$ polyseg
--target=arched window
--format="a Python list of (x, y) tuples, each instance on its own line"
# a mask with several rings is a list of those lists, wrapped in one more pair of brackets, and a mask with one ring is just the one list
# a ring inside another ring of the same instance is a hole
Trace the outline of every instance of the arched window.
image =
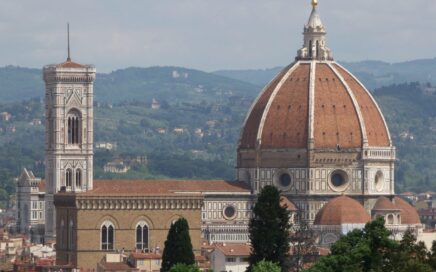
[(74, 246), (73, 239), (73, 223), (71, 219), (69, 224), (68, 231), (68, 247), (69, 249), (73, 249), (73, 244)]
[(68, 125), (67, 123), (68, 129), (68, 144), (80, 144), (81, 142), (80, 132), (81, 132), (80, 114), (74, 111), (68, 114)]
[(73, 180), (72, 174), (73, 174), (71, 169), (67, 169), (66, 172), (65, 183), (66, 187), (71, 187), (72, 185), (72, 178)]
[(309, 58), (312, 58), (313, 54), (313, 50), (312, 46), (313, 46), (312, 40), (310, 40), (309, 43)]
[(390, 213), (387, 217), (387, 222), (389, 225), (393, 225), (394, 223), (394, 216), (391, 214)]
[(319, 48), (320, 50), (319, 46), (319, 42), (317, 39), (316, 44), (316, 57), (319, 57)]
[(82, 184), (82, 173), (81, 169), (76, 169), (75, 184), (76, 188), (81, 188)]
[(148, 250), (149, 230), (147, 225), (144, 221), (140, 221), (142, 222), (139, 222), (136, 228), (136, 248), (139, 249), (147, 251)]
[(112, 223), (110, 222), (104, 222), (101, 228), (101, 249), (104, 250), (113, 250), (114, 248), (114, 227)]

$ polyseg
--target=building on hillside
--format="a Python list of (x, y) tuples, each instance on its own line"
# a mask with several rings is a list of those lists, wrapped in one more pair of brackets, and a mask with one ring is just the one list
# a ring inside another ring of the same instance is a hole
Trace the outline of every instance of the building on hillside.
[[(394, 190), (394, 174), (395, 150), (384, 118), (370, 92), (348, 71), (333, 60), (331, 51), (326, 44), (326, 31), (317, 10), (317, 2), (313, 0), (313, 9), (304, 31), (304, 44), (295, 61), (278, 74), (256, 99), (245, 120), (237, 152), (236, 181), (93, 180), (93, 83), (96, 71), (94, 67), (73, 62), (69, 58), (62, 64), (45, 66), (44, 71), (46, 86), (46, 237), (56, 237), (58, 263), (69, 264), (75, 268), (94, 269), (107, 253), (116, 251), (128, 254), (136, 251), (153, 252), (163, 248), (167, 233), (173, 221), (183, 216), (189, 221), (191, 238), (195, 254), (200, 256), (201, 238), (211, 243), (248, 243), (248, 227), (256, 197), (265, 185), (274, 185), (282, 191), (284, 203), (295, 212), (292, 221), (304, 221), (317, 228), (320, 243), (331, 244), (347, 231), (361, 227), (374, 216), (393, 217), (393, 226), (408, 226), (418, 232), (422, 229), (417, 213), (412, 206), (396, 197)], [(211, 128), (217, 122), (207, 121)]]
[(156, 110), (160, 109), (161, 106), (159, 102), (154, 98), (153, 97), (151, 105), (151, 109)]
[(34, 176), (33, 172), (24, 168), (20, 177), (16, 179), (16, 232), (22, 234), (28, 235), (32, 243), (44, 243), (45, 223), (45, 181), (42, 180)]
[(97, 142), (96, 145), (96, 149), (101, 149), (110, 150), (108, 151), (112, 150), (116, 150), (117, 146), (117, 143), (111, 142)]
[(0, 115), (1, 120), (5, 121), (9, 121), (11, 118), (12, 116), (13, 115), (8, 112), (1, 112)]
[(104, 172), (111, 173), (126, 173), (130, 170), (130, 166), (125, 164), (122, 160), (116, 160), (109, 162), (104, 165)]

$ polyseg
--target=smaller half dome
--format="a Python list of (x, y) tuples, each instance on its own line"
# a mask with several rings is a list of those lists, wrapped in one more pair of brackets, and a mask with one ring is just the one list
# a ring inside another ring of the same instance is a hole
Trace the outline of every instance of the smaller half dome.
[(395, 205), (401, 210), (401, 222), (402, 224), (411, 225), (421, 224), (421, 222), (418, 214), (415, 208), (412, 206), (406, 201), (400, 197), (395, 197), (394, 200)]
[(345, 196), (341, 196), (333, 199), (328, 202), (317, 214), (315, 218), (314, 225), (331, 225), (354, 224), (364, 224), (368, 223), (371, 219), (369, 215), (362, 205), (357, 201), (349, 197)]
[(395, 204), (391, 202), (391, 200), (386, 197), (382, 196), (378, 198), (378, 199), (372, 210), (377, 211), (388, 211), (399, 210), (399, 209)]

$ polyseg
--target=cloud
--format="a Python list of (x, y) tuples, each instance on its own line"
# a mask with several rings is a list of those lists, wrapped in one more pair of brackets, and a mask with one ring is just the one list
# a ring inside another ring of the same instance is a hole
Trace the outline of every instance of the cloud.
[[(207, 70), (238, 68), (263, 68), (286, 64), (292, 61), (302, 42), (302, 28), (310, 12), (310, 1), (294, 0), (141, 0), (120, 1), (110, 0), (77, 1), (55, 0), (0, 1), (0, 65), (15, 65), (39, 67), (49, 63), (64, 61), (66, 54), (66, 22), (70, 22), (73, 57), (82, 63), (94, 63), (99, 71), (108, 71), (129, 66), (178, 65)], [(319, 10), (328, 31), (328, 43), (336, 58), (343, 60), (379, 59), (389, 61), (399, 61), (418, 58), (433, 57), (436, 39), (432, 28), (436, 23), (436, 0), (392, 1), (369, 0), (363, 1), (321, 0)]]

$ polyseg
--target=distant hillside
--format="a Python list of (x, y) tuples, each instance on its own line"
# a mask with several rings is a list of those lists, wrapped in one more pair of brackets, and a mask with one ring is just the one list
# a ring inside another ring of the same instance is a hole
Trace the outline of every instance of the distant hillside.
[(25, 99), (33, 98), (38, 97), (42, 97), (44, 88), (44, 85), (42, 77), (41, 70), (37, 69), (24, 68), (20, 67), (12, 66), (8, 66), (0, 68), (0, 101), (4, 102), (19, 101)]
[(215, 74), (239, 80), (253, 84), (259, 86), (263, 86), (270, 82), (284, 67), (276, 67), (268, 69), (238, 70), (221, 70), (214, 72)]
[[(150, 99), (154, 98), (162, 100), (171, 100), (181, 102), (193, 102), (192, 99), (196, 101), (213, 101), (222, 99), (232, 96), (240, 96), (249, 93), (253, 95), (258, 91), (258, 87), (248, 83), (218, 75), (195, 70), (177, 67), (151, 67), (149, 68), (129, 68), (115, 71), (108, 74), (98, 74), (95, 84), (95, 97), (96, 101), (101, 102), (116, 103), (126, 101), (135, 101), (150, 102)], [(44, 85), (42, 77), (42, 71), (38, 69), (31, 69), (12, 66), (7, 66), (0, 69), (0, 101), (5, 102), (12, 102), (30, 98), (39, 98), (43, 97), (44, 91)]]
[[(344, 62), (340, 62), (361, 80), (368, 88), (373, 89), (394, 84), (399, 84), (407, 82), (429, 82), (436, 85), (436, 58), (430, 59), (415, 60), (391, 64), (386, 62), (378, 61)], [(280, 71), (281, 67), (276, 67), (276, 68), (257, 70), (227, 70), (215, 71), (216, 74), (248, 82), (260, 86), (264, 86)]]

